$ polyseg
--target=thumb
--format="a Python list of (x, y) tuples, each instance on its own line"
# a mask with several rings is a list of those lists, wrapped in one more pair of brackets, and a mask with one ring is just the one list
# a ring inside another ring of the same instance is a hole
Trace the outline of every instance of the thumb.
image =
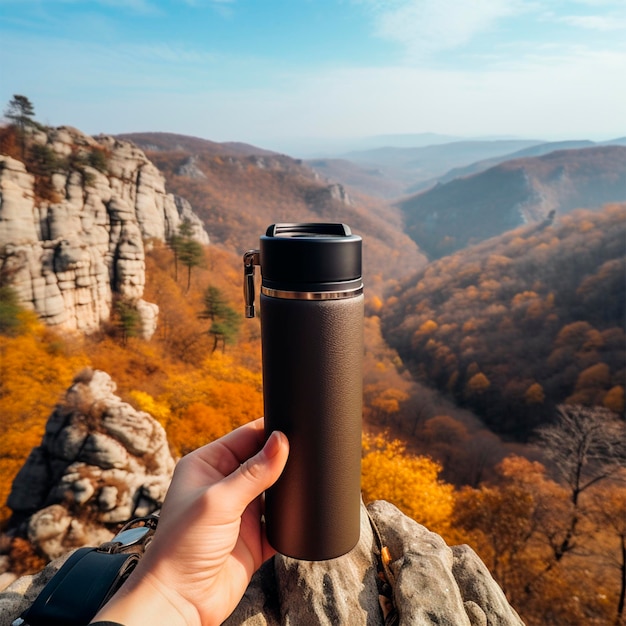
[(281, 431), (274, 431), (270, 436), (261, 450), (223, 480), (221, 486), (225, 488), (235, 506), (240, 506), (242, 510), (263, 492), (278, 480), (286, 464), (289, 451), (289, 444), (286, 436)]

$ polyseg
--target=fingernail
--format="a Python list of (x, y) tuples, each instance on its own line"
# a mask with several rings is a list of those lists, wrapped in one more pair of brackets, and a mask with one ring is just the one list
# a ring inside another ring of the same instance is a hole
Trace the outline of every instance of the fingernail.
[(281, 446), (281, 440), (285, 435), (279, 431), (273, 431), (265, 444), (264, 449), (267, 458), (272, 458), (277, 455), (280, 450)]

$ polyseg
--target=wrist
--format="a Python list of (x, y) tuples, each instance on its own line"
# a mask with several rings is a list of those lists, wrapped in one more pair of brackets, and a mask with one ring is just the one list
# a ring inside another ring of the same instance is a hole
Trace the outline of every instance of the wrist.
[(124, 626), (145, 626), (145, 624), (168, 624), (168, 626), (201, 626), (201, 622), (197, 611), (193, 605), (170, 589), (166, 588), (148, 572), (144, 572), (141, 576), (132, 575), (110, 600), (101, 608), (93, 619), (92, 624), (99, 622), (111, 622), (120, 624)]

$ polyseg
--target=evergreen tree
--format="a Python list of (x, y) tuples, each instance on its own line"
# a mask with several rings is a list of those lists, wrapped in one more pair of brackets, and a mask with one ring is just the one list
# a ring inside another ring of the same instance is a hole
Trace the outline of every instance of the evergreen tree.
[(139, 335), (141, 331), (141, 320), (140, 315), (135, 305), (129, 301), (120, 299), (115, 303), (116, 321), (116, 325), (122, 337), (122, 344), (125, 346), (129, 337), (135, 337)]
[(17, 292), (9, 286), (0, 286), (0, 335), (11, 335), (16, 334), (21, 324), (19, 314), (24, 310), (20, 304)]
[(26, 128), (34, 125), (34, 106), (26, 96), (15, 94), (9, 103), (5, 113), (5, 117), (12, 121), (13, 125), (17, 128), (20, 139), (21, 153), (23, 160), (25, 157), (26, 148), (25, 135)]
[(183, 242), (179, 252), (179, 257), (182, 264), (187, 267), (187, 281), (186, 290), (190, 290), (191, 272), (193, 267), (199, 267), (202, 263), (204, 256), (204, 249), (200, 243), (192, 239), (188, 239)]
[(205, 309), (198, 315), (202, 319), (207, 319), (211, 321), (211, 326), (207, 332), (214, 337), (214, 342), (212, 352), (216, 350), (220, 342), (222, 343), (222, 351), (224, 351), (226, 345), (234, 342), (237, 337), (241, 321), (239, 314), (233, 308), (228, 305), (221, 292), (217, 287), (209, 286), (206, 290), (203, 299)]
[(169, 244), (174, 253), (175, 275), (175, 279), (178, 280), (178, 261), (187, 267), (187, 291), (190, 287), (191, 273), (192, 267), (199, 267), (202, 263), (204, 256), (204, 250), (202, 244), (193, 239), (193, 228), (191, 223), (187, 218), (178, 226), (178, 233), (173, 235), (169, 239)]

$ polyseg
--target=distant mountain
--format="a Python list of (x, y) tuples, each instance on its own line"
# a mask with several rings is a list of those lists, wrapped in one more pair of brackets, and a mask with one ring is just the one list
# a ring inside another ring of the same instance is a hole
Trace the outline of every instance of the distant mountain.
[(433, 186), (438, 183), (443, 183), (448, 182), (456, 178), (464, 177), (484, 171), (506, 161), (521, 158), (540, 156), (561, 150), (576, 149), (591, 147), (595, 145), (594, 142), (587, 140), (573, 140), (575, 141), (548, 142), (534, 145), (516, 152), (478, 161), (464, 167), (453, 168), (444, 175), (432, 180), (422, 182), (410, 188), (408, 192), (417, 193)]
[(206, 154), (223, 155), (242, 157), (256, 155), (265, 155), (276, 154), (271, 151), (243, 143), (231, 142), (221, 143), (195, 137), (163, 132), (145, 132), (141, 133), (128, 133), (117, 135), (119, 138), (133, 142), (143, 150), (173, 152), (202, 152)]
[(240, 255), (247, 249), (255, 247), (269, 224), (276, 222), (319, 221), (337, 221), (347, 223), (353, 231), (366, 237), (367, 245), (364, 254), (364, 270), (371, 293), (382, 290), (382, 276), (399, 278), (423, 266), (427, 260), (415, 244), (403, 231), (402, 217), (399, 209), (359, 195), (348, 195), (342, 185), (329, 182), (299, 160), (243, 144), (221, 144), (190, 137), (158, 133), (123, 136), (136, 142), (165, 176), (168, 190), (184, 189), (185, 195), (205, 224), (213, 245), (218, 245)]
[(394, 199), (406, 194), (406, 183), (374, 166), (370, 167), (345, 159), (326, 159), (312, 159), (305, 161), (311, 168), (329, 180), (334, 180), (353, 189), (371, 196), (386, 199)]
[(557, 403), (603, 406), (623, 414), (625, 348), (624, 321), (626, 313), (626, 203), (614, 203), (598, 211), (578, 210), (564, 216), (553, 224), (526, 225), (430, 263), (423, 271), (399, 284), (381, 308), (383, 335), (390, 346), (396, 349), (416, 380), (433, 386), (460, 405), (474, 410), (496, 432), (523, 439), (538, 425), (550, 419)]
[(429, 190), (404, 200), (398, 204), (405, 216), (406, 231), (431, 258), (438, 258), (526, 223), (541, 222), (553, 214), (564, 213), (576, 208), (597, 208), (609, 202), (626, 200), (626, 147), (615, 145), (553, 152), (539, 157), (513, 159), (474, 175), (437, 185)]
[[(380, 147), (368, 150), (350, 152), (341, 156), (341, 160), (329, 159), (308, 161), (312, 167), (331, 179), (353, 187), (361, 191), (387, 199), (408, 194), (416, 185), (443, 175), (453, 168), (465, 166), (478, 161), (508, 154), (543, 143), (538, 140), (472, 140), (436, 144), (418, 147)], [(345, 161), (355, 164), (352, 170), (346, 170)]]
[(463, 137), (430, 133), (413, 133), (411, 134), (390, 134), (348, 138), (326, 138), (322, 137), (310, 138), (292, 138), (273, 141), (269, 142), (275, 150), (300, 158), (311, 159), (331, 159), (340, 158), (345, 153), (383, 147), (412, 148), (458, 141), (462, 141)]
[(365, 138), (360, 141), (361, 145), (359, 148), (354, 148), (351, 150), (364, 150), (384, 147), (405, 148), (415, 148), (466, 141), (463, 137), (433, 133), (406, 133), (402, 134), (391, 134), (377, 135)]

